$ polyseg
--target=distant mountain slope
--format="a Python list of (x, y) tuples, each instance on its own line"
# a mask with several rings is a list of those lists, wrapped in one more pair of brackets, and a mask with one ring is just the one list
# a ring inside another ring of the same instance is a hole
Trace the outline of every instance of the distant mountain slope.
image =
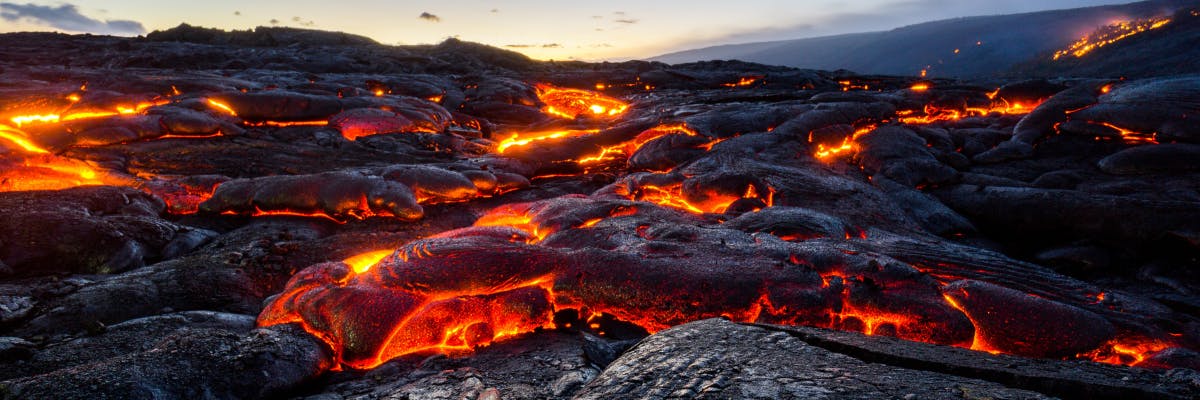
[(1058, 60), (1052, 60), (1049, 54), (1041, 54), (1033, 60), (1015, 66), (1010, 75), (1038, 76), (1123, 77), (1134, 79), (1154, 76), (1175, 75), (1200, 73), (1200, 9), (1185, 9), (1175, 14), (1170, 23), (1158, 29), (1150, 30), (1097, 49), (1081, 57), (1064, 57)]
[(915, 75), (926, 68), (933, 77), (975, 77), (1001, 74), (1039, 54), (1052, 53), (1099, 27), (1116, 21), (1169, 14), (1180, 8), (1200, 4), (1198, 0), (1155, 0), (1128, 4), (1008, 15), (971, 17), (929, 22), (885, 31), (782, 41), (719, 46), (673, 53), (651, 58), (655, 61), (678, 63), (714, 59), (734, 59), (767, 64), (829, 70), (846, 69), (862, 73)]

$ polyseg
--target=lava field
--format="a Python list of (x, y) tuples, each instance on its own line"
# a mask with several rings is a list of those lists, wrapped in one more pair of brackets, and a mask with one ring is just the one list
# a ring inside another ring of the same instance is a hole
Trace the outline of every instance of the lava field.
[(349, 35), (278, 28), (232, 34), (185, 26), (139, 38), (29, 33), (0, 35), (0, 378), (0, 398), (174, 399), (211, 398), (401, 399), (628, 398), (1194, 398), (1200, 390), (1200, 126), (1200, 75), (1137, 79), (929, 79), (793, 69), (729, 61), (685, 64), (545, 62), (455, 39), (431, 46), (386, 47)]

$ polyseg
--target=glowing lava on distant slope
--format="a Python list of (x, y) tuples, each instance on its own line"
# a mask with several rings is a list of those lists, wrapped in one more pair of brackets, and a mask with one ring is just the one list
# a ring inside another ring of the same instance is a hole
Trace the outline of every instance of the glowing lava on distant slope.
[(1161, 17), (1163, 18), (1152, 18), (1143, 20), (1127, 21), (1118, 22), (1101, 28), (1090, 34), (1072, 43), (1068, 48), (1057, 51), (1052, 57), (1053, 61), (1068, 56), (1080, 58), (1095, 50), (1141, 33), (1163, 27), (1171, 22), (1171, 18)]

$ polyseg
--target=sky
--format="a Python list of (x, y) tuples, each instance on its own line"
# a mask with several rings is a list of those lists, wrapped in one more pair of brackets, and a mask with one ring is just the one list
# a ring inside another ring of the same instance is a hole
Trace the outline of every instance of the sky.
[(749, 0), (616, 0), (583, 2), (539, 0), (443, 0), (437, 1), (367, 0), (207, 0), (201, 1), (139, 0), (70, 0), (64, 1), (0, 0), (0, 32), (51, 31), (132, 36), (185, 24), (226, 29), (248, 29), (258, 26), (287, 26), (347, 32), (366, 36), (386, 44), (435, 44), (451, 36), (513, 50), (537, 59), (620, 60), (650, 57), (674, 51), (724, 44), (787, 39), (890, 29), (916, 23), (940, 19), (1126, 3), (1132, 0)]

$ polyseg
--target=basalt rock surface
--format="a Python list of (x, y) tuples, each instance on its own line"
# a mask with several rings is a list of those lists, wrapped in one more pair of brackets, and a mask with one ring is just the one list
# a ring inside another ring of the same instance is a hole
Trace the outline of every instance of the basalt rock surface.
[(1193, 398), (1200, 389), (1200, 278), (1200, 169), (1196, 168), (1198, 76), (1120, 80), (952, 81), (788, 69), (732, 61), (685, 64), (541, 62), (513, 53), (455, 40), (432, 46), (388, 46), (345, 34), (272, 28), (233, 33), (185, 26), (137, 39), (28, 33), (0, 35), (0, 277), (0, 398), (448, 398)]

